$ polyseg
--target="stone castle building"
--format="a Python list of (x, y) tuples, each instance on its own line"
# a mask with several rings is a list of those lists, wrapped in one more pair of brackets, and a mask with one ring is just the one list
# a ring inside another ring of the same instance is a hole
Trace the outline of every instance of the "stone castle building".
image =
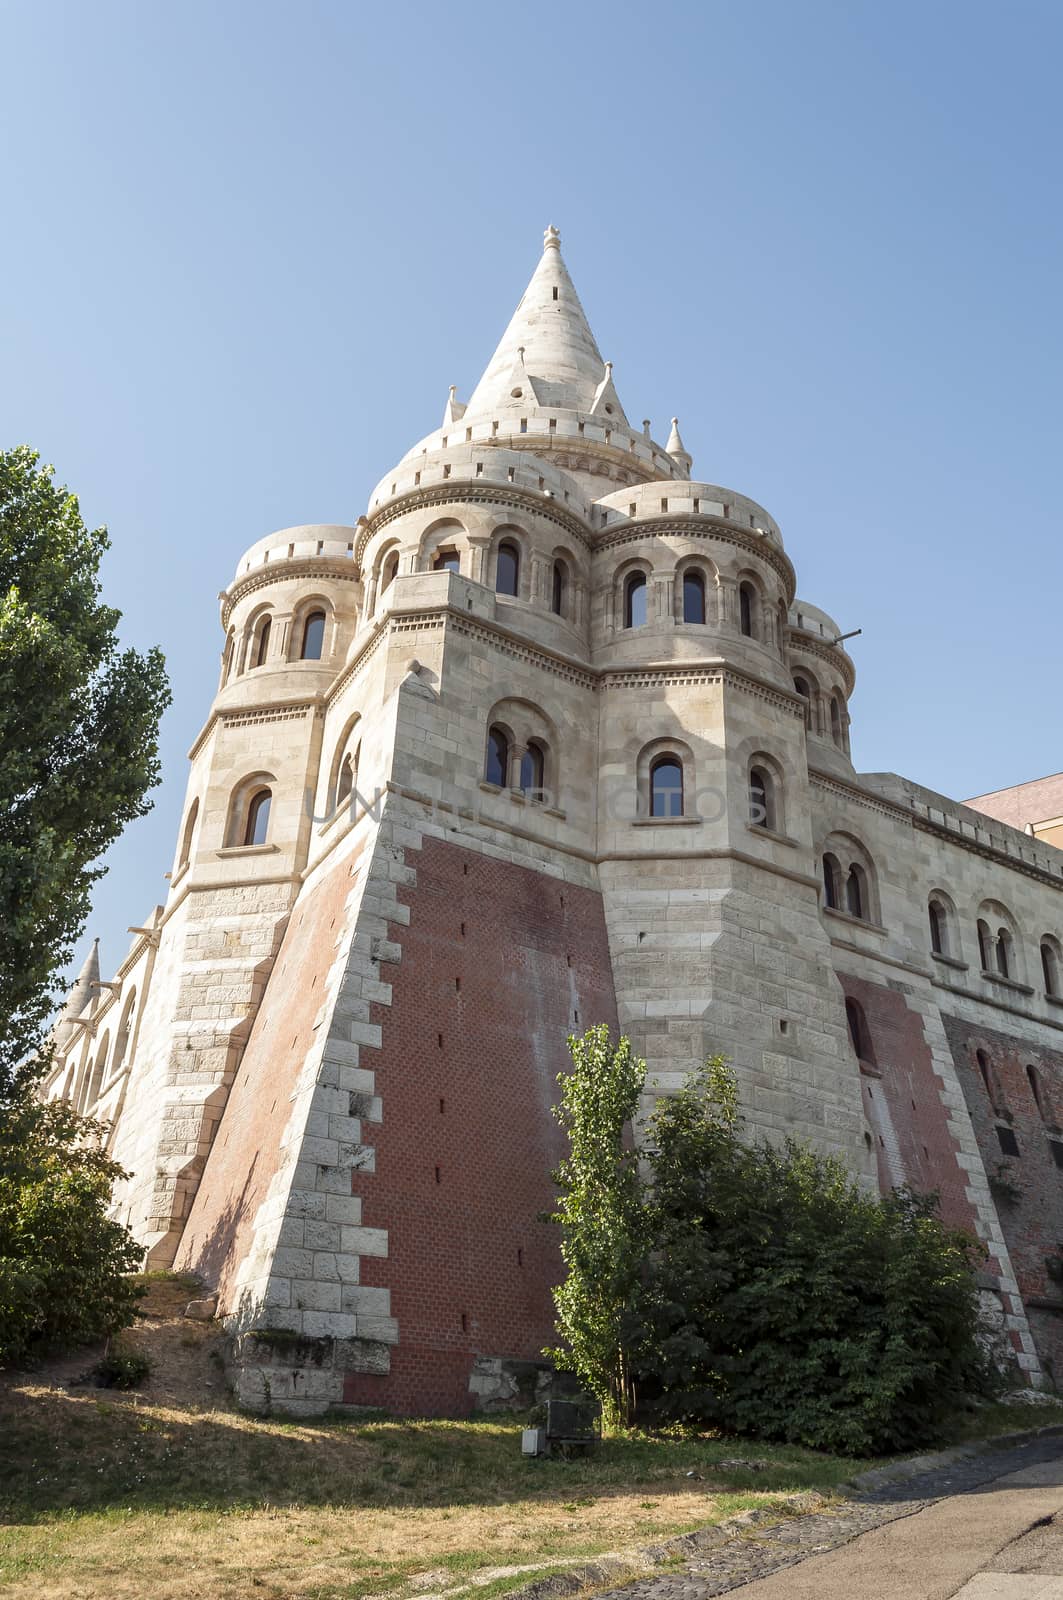
[(146, 919), (112, 982), (100, 983), (94, 950), (56, 1028), (57, 1060), (47, 1088), (111, 1123), (110, 1150), (130, 1174), (115, 1202), (156, 1265), (200, 1273), (236, 1339), (238, 1392), (245, 1403), (307, 1413), (338, 1403), (453, 1414), (512, 1395), (554, 1334), (550, 1288), (560, 1278), (549, 1175), (562, 1150), (552, 1109), (569, 1033), (603, 1020), (629, 1034), (665, 1092), (717, 1050), (732, 1058), (751, 1131), (795, 1135), (842, 1157), (863, 1182), (939, 1189), (943, 1215), (986, 1241), (985, 1299), (1031, 1381), (1051, 1380), (1063, 1353), (1063, 852), (893, 774), (856, 774), (848, 750), (854, 668), (829, 615), (797, 597), (795, 570), (773, 517), (742, 493), (697, 480), (675, 421), (665, 445), (628, 418), (550, 230), (529, 287), (468, 402), (451, 393), (441, 423), (380, 480), (356, 526), (299, 526), (265, 537), (244, 554), (221, 600), (222, 656), (219, 688), (195, 746), (167, 901)]

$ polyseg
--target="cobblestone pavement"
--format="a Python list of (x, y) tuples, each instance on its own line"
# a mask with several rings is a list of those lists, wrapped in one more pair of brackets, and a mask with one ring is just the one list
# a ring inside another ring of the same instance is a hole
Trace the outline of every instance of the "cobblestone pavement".
[(948, 1462), (900, 1481), (866, 1489), (820, 1513), (813, 1512), (779, 1522), (753, 1520), (738, 1534), (719, 1529), (707, 1529), (654, 1551), (658, 1559), (673, 1557), (677, 1546), (690, 1549), (690, 1560), (598, 1594), (597, 1600), (708, 1600), (794, 1565), (811, 1556), (832, 1551), (874, 1528), (916, 1513), (942, 1499), (970, 1491), (998, 1477), (1063, 1455), (1063, 1438), (1049, 1437)]

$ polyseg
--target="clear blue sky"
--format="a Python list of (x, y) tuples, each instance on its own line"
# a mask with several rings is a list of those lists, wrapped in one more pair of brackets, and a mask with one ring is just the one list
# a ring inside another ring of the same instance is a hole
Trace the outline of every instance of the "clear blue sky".
[(35, 445), (114, 540), (104, 579), (129, 641), (164, 647), (176, 697), (163, 729), (165, 780), (153, 811), (114, 847), (92, 920), (109, 970), (127, 949), (127, 928), (164, 897), (192, 743), (216, 686), (221, 639), (215, 598), (244, 548), (273, 529), (304, 522), (354, 522), (376, 480), (439, 419), (450, 382), (466, 398), (536, 263), (546, 222), (560, 226), (564, 253), (630, 416), (652, 418), (658, 439), (677, 412), (698, 476), (750, 493), (778, 518), (805, 597), (857, 628), (853, 742), (858, 768), (896, 770), (959, 797), (1063, 768), (1059, 731), (1059, 530), (1062, 9), (1058, 3), (985, 4), (983, 0), (708, 0), (687, 4), (245, 3), (133, 4), (3, 0), (0, 78), (0, 440)]

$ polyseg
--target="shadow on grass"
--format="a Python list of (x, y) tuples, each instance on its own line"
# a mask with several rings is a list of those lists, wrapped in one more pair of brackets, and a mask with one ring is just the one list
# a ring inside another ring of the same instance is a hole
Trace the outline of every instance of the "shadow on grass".
[(32, 1522), (66, 1512), (141, 1511), (231, 1511), (294, 1506), (418, 1509), (549, 1501), (569, 1502), (629, 1493), (788, 1493), (811, 1488), (830, 1492), (861, 1464), (800, 1449), (717, 1439), (680, 1440), (637, 1435), (608, 1440), (590, 1457), (573, 1461), (524, 1459), (520, 1453), (520, 1417), (496, 1417), (459, 1422), (383, 1420), (300, 1423), (228, 1412), (179, 1409), (108, 1393), (26, 1387), (10, 1389), (0, 1397), (0, 1516), (7, 1524)]

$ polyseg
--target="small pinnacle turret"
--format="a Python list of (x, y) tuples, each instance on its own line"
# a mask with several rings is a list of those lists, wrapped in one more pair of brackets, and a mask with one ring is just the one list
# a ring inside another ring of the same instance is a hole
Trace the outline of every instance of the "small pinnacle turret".
[(91, 1010), (100, 990), (99, 938), (95, 938), (76, 980), (69, 993), (65, 1006), (53, 1030), (53, 1041), (58, 1045), (67, 1041), (77, 1022)]
[(666, 451), (682, 470), (685, 478), (690, 478), (693, 463), (693, 459), (684, 446), (679, 430), (677, 417), (672, 417), (671, 422), (671, 429), (666, 446)]

